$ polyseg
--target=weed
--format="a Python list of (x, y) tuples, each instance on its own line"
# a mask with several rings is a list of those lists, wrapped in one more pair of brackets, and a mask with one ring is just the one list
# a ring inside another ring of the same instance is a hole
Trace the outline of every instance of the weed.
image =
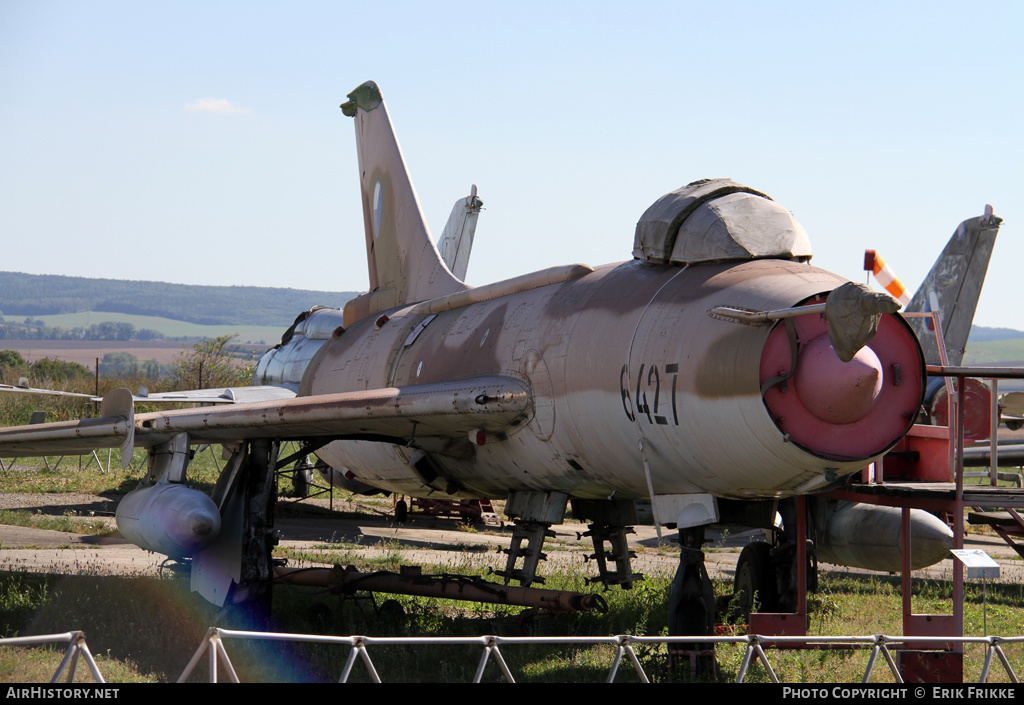
[(25, 510), (0, 510), (0, 524), (30, 527), (46, 530), (83, 534), (110, 534), (114, 533), (103, 520), (80, 517), (75, 512), (66, 512), (61, 516), (52, 516), (35, 513)]

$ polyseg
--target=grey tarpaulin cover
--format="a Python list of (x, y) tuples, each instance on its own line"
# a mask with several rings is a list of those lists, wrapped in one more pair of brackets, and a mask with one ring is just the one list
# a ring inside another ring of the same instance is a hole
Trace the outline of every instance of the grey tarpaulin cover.
[(900, 303), (887, 294), (873, 291), (864, 285), (851, 282), (847, 282), (834, 289), (828, 296), (826, 302), (826, 311), (829, 339), (838, 357), (845, 362), (852, 360), (855, 354), (871, 340), (876, 333), (881, 314), (895, 312), (901, 307)]
[(809, 259), (812, 253), (807, 234), (790, 212), (764, 194), (728, 179), (709, 179), (695, 182), (663, 196), (647, 209), (637, 224), (633, 253), (635, 258), (650, 262), (690, 264), (701, 262), (758, 258)]

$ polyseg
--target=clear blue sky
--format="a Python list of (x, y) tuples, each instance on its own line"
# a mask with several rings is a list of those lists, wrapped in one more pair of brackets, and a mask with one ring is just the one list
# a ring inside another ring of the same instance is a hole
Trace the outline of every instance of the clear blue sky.
[(0, 229), (4, 270), (176, 282), (354, 290), (367, 287), (353, 127), (337, 106), (363, 80), (375, 79), (386, 99), (431, 226), (438, 234), (454, 201), (476, 183), (485, 203), (469, 273), (469, 283), (479, 284), (570, 261), (598, 264), (630, 258), (635, 220), (659, 196), (697, 178), (727, 176), (765, 192), (794, 212), (810, 234), (817, 265), (862, 282), (863, 249), (876, 248), (913, 290), (959, 222), (991, 203), (1004, 222), (976, 323), (1024, 329), (1018, 283), (1024, 273), (1024, 49), (1024, 2), (523, 2), (511, 3), (375, 2), (127, 2), (4, 0), (0, 4)]

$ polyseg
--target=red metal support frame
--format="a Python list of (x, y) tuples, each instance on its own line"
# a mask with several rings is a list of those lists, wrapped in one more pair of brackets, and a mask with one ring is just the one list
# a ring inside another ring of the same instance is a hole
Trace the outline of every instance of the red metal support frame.
[(750, 613), (748, 626), (749, 632), (754, 634), (784, 636), (806, 636), (809, 619), (807, 604), (807, 539), (806, 498), (799, 495), (796, 499), (797, 524), (795, 533), (797, 573), (796, 577), (797, 605), (795, 613)]
[[(907, 448), (917, 452), (931, 466), (923, 484), (886, 482), (885, 462), (880, 458), (873, 469), (867, 468), (861, 473), (861, 482), (868, 488), (831, 490), (822, 494), (835, 499), (902, 508), (901, 538), (904, 548), (901, 580), (904, 637), (962, 637), (964, 626), (964, 565), (958, 560), (953, 561), (953, 614), (914, 614), (912, 602), (910, 508), (951, 515), (954, 549), (963, 549), (965, 520), (964, 455), (966, 378), (990, 379), (995, 390), (999, 379), (1024, 379), (1024, 368), (951, 367), (943, 345), (939, 344), (940, 366), (926, 365), (926, 374), (945, 377), (952, 426), (945, 433), (921, 428)], [(798, 569), (798, 604), (796, 614), (751, 614), (750, 632), (765, 635), (805, 635), (807, 626), (806, 569), (806, 518), (804, 497), (798, 499), (797, 553)], [(909, 673), (943, 676), (955, 680), (962, 675), (963, 642), (907, 642), (912, 650), (903, 652)], [(972, 491), (972, 506), (1024, 507), (1024, 495), (1007, 499), (1003, 494), (980, 498)], [(997, 485), (996, 433), (999, 418), (993, 393), (990, 486)], [(931, 317), (939, 341), (943, 340), (940, 321), (935, 313), (905, 315)], [(889, 473), (895, 478), (901, 474), (901, 463), (892, 458)], [(1010, 511), (1024, 529), (1024, 522), (1011, 507)], [(934, 449), (936, 442), (947, 446), (945, 452)], [(939, 459), (944, 455), (949, 459), (946, 464)], [(877, 492), (871, 491), (870, 486), (879, 487)]]

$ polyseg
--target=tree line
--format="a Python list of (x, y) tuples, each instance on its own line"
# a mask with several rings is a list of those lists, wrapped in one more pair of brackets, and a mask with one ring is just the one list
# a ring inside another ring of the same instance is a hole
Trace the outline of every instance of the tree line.
[[(193, 389), (250, 385), (255, 366), (254, 355), (234, 345), (235, 334), (204, 339), (178, 354), (172, 364), (161, 364), (156, 359), (141, 360), (134, 354), (123, 352), (108, 352), (99, 362), (98, 372), (101, 378), (139, 378), (150, 381), (165, 380), (168, 390)], [(61, 391), (74, 391), (63, 388), (68, 384), (79, 386), (93, 382), (97, 372), (79, 363), (46, 357), (30, 363), (16, 350), (0, 350), (0, 383), (16, 385), (27, 380), (28, 386), (45, 388), (52, 384), (61, 385)]]
[(151, 329), (136, 329), (134, 325), (124, 322), (104, 322), (83, 327), (66, 328), (62, 327), (48, 326), (41, 320), (28, 317), (22, 322), (8, 321), (0, 313), (0, 339), (23, 340), (84, 340), (107, 341), (127, 341), (136, 340), (143, 341), (165, 339), (164, 335), (159, 331)]

